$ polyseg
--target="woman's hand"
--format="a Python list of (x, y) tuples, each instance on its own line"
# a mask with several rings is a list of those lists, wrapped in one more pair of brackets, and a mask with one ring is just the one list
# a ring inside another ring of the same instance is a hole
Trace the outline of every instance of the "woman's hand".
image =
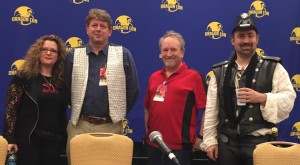
[[(18, 149), (18, 148), (17, 144), (8, 144), (7, 150), (8, 148), (8, 154), (10, 154), (17, 153)], [(14, 148), (14, 153), (13, 151)]]

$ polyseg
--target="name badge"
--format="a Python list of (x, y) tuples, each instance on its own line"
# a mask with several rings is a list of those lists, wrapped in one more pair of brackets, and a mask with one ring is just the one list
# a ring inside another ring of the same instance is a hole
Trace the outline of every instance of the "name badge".
[(156, 93), (153, 99), (153, 101), (164, 102), (164, 99), (166, 95), (167, 90), (167, 86), (165, 81), (163, 84), (159, 85), (156, 91)]
[(100, 78), (99, 82), (99, 86), (107, 86), (107, 80), (106, 71), (106, 67), (102, 67), (101, 69), (100, 67), (100, 73), (99, 71), (100, 75), (99, 73)]

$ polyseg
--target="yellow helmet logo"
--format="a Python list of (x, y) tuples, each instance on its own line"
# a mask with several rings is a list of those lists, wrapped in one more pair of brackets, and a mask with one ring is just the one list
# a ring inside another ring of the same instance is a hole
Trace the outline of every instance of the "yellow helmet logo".
[(206, 83), (208, 86), (210, 79), (211, 81), (211, 77), (214, 75), (213, 71), (211, 71), (207, 73), (206, 78)]
[(296, 122), (293, 126), (292, 131), (290, 134), (290, 136), (294, 136), (299, 139), (300, 139), (300, 122)]
[(265, 54), (263, 49), (259, 48), (256, 48), (256, 53), (260, 56), (264, 56), (264, 54)]
[(9, 70), (8, 75), (15, 75), (18, 69), (19, 70), (21, 68), (25, 61), (26, 60), (17, 60), (11, 65), (10, 72)]
[(115, 26), (113, 26), (113, 30), (119, 30), (121, 33), (126, 34), (131, 32), (135, 32), (136, 30), (137, 29), (133, 26), (132, 22), (133, 22), (132, 18), (130, 18), (130, 17), (126, 15), (121, 15), (123, 16), (119, 16), (115, 21)]
[(293, 76), (291, 81), (293, 86), (297, 92), (300, 92), (300, 74), (297, 74)]
[(269, 14), (269, 13), (266, 9), (266, 5), (263, 1), (259, 0), (254, 1), (252, 4), (251, 3), (249, 14), (253, 14), (254, 15), (258, 18), (260, 18), (264, 16), (268, 16)]
[(123, 15), (121, 16), (119, 16), (116, 21), (115, 24), (117, 25), (128, 26), (132, 26), (132, 20), (129, 16)]
[(166, 0), (168, 4), (173, 5), (177, 4), (178, 3), (177, 0)]
[(294, 28), (291, 34), (290, 41), (294, 41), (297, 43), (295, 44), (300, 44), (300, 27), (295, 27), (297, 28)]
[(251, 8), (252, 8), (258, 11), (261, 11), (265, 9), (265, 3), (261, 1), (255, 1), (251, 4)]
[(205, 36), (208, 36), (212, 38), (213, 39), (220, 39), (222, 37), (226, 37), (226, 33), (223, 32), (223, 27), (221, 23), (217, 22), (211, 22), (207, 27), (206, 29)]
[(67, 50), (68, 51), (69, 51), (73, 48), (75, 48), (83, 45), (83, 43), (82, 39), (81, 39), (77, 37), (72, 37), (68, 39), (65, 44), (66, 44)]
[(18, 8), (17, 8), (14, 13), (14, 17), (13, 15), (12, 20), (14, 22), (18, 22), (20, 24), (24, 26), (31, 25), (29, 24), (33, 23), (37, 24), (37, 19), (35, 19), (33, 15), (34, 13), (32, 9), (26, 6), (22, 6)]
[(134, 130), (130, 129), (128, 120), (125, 118), (123, 118), (122, 121), (122, 128), (123, 132), (122, 130), (123, 134), (124, 135), (125, 135), (129, 133), (131, 134), (134, 132), (132, 131)]

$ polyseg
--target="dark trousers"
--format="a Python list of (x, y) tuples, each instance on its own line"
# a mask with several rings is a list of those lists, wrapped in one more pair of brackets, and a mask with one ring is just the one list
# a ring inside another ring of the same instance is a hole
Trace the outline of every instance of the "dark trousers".
[(33, 143), (29, 145), (27, 144), (18, 144), (17, 160), (17, 164), (20, 165), (60, 165), (62, 164), (62, 160), (60, 157), (61, 152), (62, 154), (62, 149), (63, 145), (59, 142), (51, 141), (43, 139), (39, 139), (33, 138), (32, 142)]
[[(173, 161), (169, 159), (168, 155), (163, 154), (161, 150), (157, 148), (147, 145), (147, 154), (149, 158), (148, 163), (148, 165), (176, 165)], [(173, 155), (174, 153), (176, 157), (180, 163), (180, 165), (190, 165), (192, 161), (193, 155), (192, 149), (191, 147), (186, 149), (180, 150), (172, 151)]]
[(218, 157), (217, 164), (220, 165), (253, 165), (253, 152), (257, 144), (263, 143), (271, 140), (271, 136), (268, 135), (264, 136), (257, 136), (259, 137), (253, 136), (246, 136), (235, 138), (237, 139), (227, 137), (226, 135), (221, 134), (218, 141)]

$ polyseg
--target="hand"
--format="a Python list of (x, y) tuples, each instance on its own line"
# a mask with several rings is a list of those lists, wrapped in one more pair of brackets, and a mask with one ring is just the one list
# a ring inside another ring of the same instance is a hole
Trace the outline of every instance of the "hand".
[(215, 161), (216, 161), (216, 160), (218, 157), (218, 145), (216, 144), (214, 145), (213, 145), (207, 148), (206, 153), (207, 151), (207, 156), (211, 159)]
[(8, 154), (13, 154), (12, 150), (14, 147), (14, 153), (17, 153), (18, 149), (18, 146), (15, 144), (8, 144), (7, 151), (8, 149)]
[(266, 94), (262, 93), (260, 93), (250, 88), (239, 88), (239, 92), (237, 98), (241, 100), (240, 102), (245, 103), (259, 103), (265, 105), (267, 97)]
[(203, 141), (203, 139), (197, 138), (196, 139), (196, 140), (194, 144), (192, 150), (194, 151), (192, 152), (199, 151), (201, 150), (200, 145)]

